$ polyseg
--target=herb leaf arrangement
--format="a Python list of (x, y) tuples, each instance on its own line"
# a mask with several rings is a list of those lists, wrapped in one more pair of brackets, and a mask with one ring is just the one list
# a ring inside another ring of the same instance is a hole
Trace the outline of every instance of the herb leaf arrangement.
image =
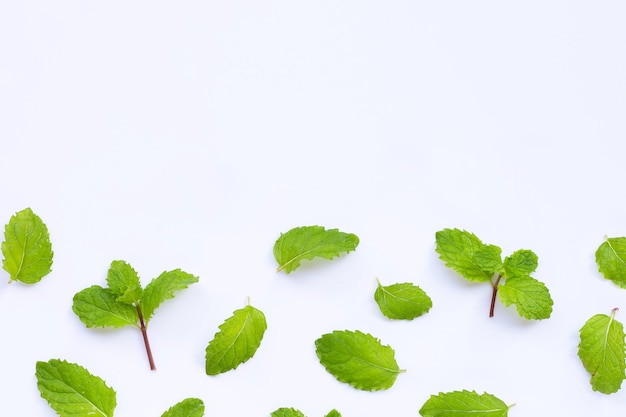
[(288, 274), (297, 269), (301, 264), (301, 260), (311, 260), (315, 258), (324, 258), (330, 260), (338, 256), (342, 253), (346, 253), (355, 250), (359, 243), (359, 239), (355, 234), (345, 233), (335, 229), (328, 230), (321, 226), (305, 226), (293, 228), (285, 233), (282, 233), (275, 243), (273, 249), (274, 256), (278, 264), (277, 272), (283, 271)]
[(626, 288), (626, 237), (620, 237), (612, 238), (606, 237), (604, 242), (600, 245), (596, 252), (596, 261), (599, 271), (606, 279), (610, 280), (622, 288)]
[(244, 308), (234, 311), (233, 315), (227, 319), (219, 326), (219, 330), (206, 348), (205, 354), (207, 375), (217, 375), (236, 368), (253, 357), (260, 345), (267, 327), (265, 315), (259, 310), (248, 304)]
[(432, 299), (420, 288), (410, 283), (400, 283), (384, 286), (378, 279), (378, 285), (374, 294), (374, 298), (382, 314), (391, 319), (396, 320), (411, 320), (428, 312), (432, 306)]
[(53, 252), (47, 227), (40, 218), (29, 207), (12, 216), (4, 231), (4, 240), (1, 247), (3, 255), (3, 269), (9, 273), (11, 281), (18, 281), (28, 284), (33, 284), (38, 282), (51, 271), (53, 259)]
[(478, 282), (489, 282), (492, 286), (492, 293), (489, 316), (493, 318), (495, 303), (497, 295), (505, 306), (515, 305), (519, 315), (527, 319), (540, 320), (550, 318), (552, 311), (553, 301), (547, 287), (541, 282), (530, 276), (536, 269), (538, 265), (536, 254), (529, 250), (519, 250), (502, 260), (501, 255), (501, 248), (495, 245), (485, 244), (472, 233), (457, 229), (444, 229), (436, 233), (436, 251), (447, 266), (453, 269), (469, 281)]
[(590, 382), (593, 390), (606, 394), (612, 394), (619, 390), (624, 379), (626, 370), (625, 337), (623, 325), (614, 318), (618, 309), (613, 309), (610, 316), (599, 314), (595, 315), (588, 320), (580, 330), (580, 341), (578, 349), (578, 355), (585, 368), (591, 375)]
[(395, 358), (395, 352), (390, 346), (382, 345), (378, 339), (371, 335), (359, 331), (336, 331), (323, 335), (315, 341), (316, 353), (321, 363), (326, 369), (331, 374), (338, 380), (361, 390), (368, 391), (384, 390), (390, 388), (394, 383), (398, 374), (404, 371), (399, 368)]
[(420, 415), (424, 417), (507, 417), (509, 409), (514, 405), (508, 405), (496, 397), (487, 393), (479, 394), (474, 391), (454, 391), (431, 396), (425, 403), (419, 411)]
[(197, 277), (178, 269), (164, 272), (142, 288), (138, 274), (128, 262), (116, 260), (111, 263), (107, 276), (108, 289), (95, 285), (87, 288), (74, 295), (72, 308), (74, 312), (87, 327), (113, 327), (117, 328), (129, 325), (135, 326), (141, 331), (151, 371), (156, 369), (147, 333), (148, 324), (156, 309), (165, 301), (174, 297), (175, 293), (198, 281)]

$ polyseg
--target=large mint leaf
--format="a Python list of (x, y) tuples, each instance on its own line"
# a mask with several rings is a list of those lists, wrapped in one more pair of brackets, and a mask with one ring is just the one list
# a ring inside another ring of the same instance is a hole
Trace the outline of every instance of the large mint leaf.
[(553, 302), (548, 289), (543, 283), (529, 276), (520, 276), (506, 279), (505, 283), (500, 285), (498, 289), (498, 295), (501, 301), (507, 306), (514, 304), (520, 316), (528, 319), (539, 320), (546, 319), (551, 316)]
[(36, 371), (37, 385), (41, 395), (61, 417), (112, 417), (116, 404), (116, 392), (106, 384), (102, 379), (89, 373), (85, 368), (79, 365), (55, 359), (46, 362), (40, 361), (36, 363)]
[(483, 243), (473, 234), (464, 230), (454, 229), (444, 229), (436, 233), (436, 251), (447, 266), (453, 269), (469, 281), (490, 281), (496, 272), (500, 272), (503, 269), (501, 257), (501, 249), (494, 245), (487, 245)]
[(161, 417), (203, 417), (205, 408), (203, 401), (199, 399), (195, 398), (188, 398), (176, 404), (166, 411)]
[(48, 229), (41, 219), (29, 207), (13, 215), (5, 227), (4, 238), (1, 248), (4, 256), (3, 267), (10, 275), (10, 279), (30, 284), (36, 283), (51, 271), (53, 255)]
[(398, 374), (402, 372), (396, 363), (394, 350), (389, 346), (382, 345), (379, 340), (371, 335), (358, 331), (346, 331), (336, 331), (322, 336), (315, 341), (316, 352), (321, 364), (338, 380), (349, 384), (358, 389), (369, 391), (381, 390), (390, 388), (394, 383)]
[(267, 327), (265, 316), (261, 311), (249, 305), (234, 312), (232, 316), (219, 326), (219, 330), (206, 348), (206, 373), (209, 375), (216, 375), (236, 368), (241, 364), (252, 358), (260, 345), (265, 331)]
[(418, 412), (424, 417), (507, 417), (510, 406), (508, 406), (503, 401), (492, 395), (487, 393), (479, 394), (473, 391), (455, 391), (431, 396)]
[(192, 284), (198, 282), (198, 277), (178, 269), (164, 272), (148, 284), (143, 291), (140, 303), (141, 308), (146, 324), (150, 319), (154, 312), (165, 300), (173, 298), (176, 292), (185, 289)]
[(596, 262), (600, 272), (605, 278), (610, 280), (622, 288), (626, 288), (626, 237), (618, 237), (616, 238), (607, 238), (599, 247), (596, 252)]
[(278, 264), (278, 271), (292, 272), (300, 266), (302, 260), (311, 260), (318, 257), (324, 258), (329, 260), (334, 258), (345, 252), (349, 252), (355, 250), (359, 243), (359, 239), (356, 235), (341, 232), (336, 229), (331, 229), (327, 230), (321, 226), (305, 226), (292, 229), (280, 236), (275, 243), (273, 250), (274, 256)]
[(580, 341), (578, 349), (578, 355), (587, 371), (592, 375), (590, 381), (593, 390), (606, 394), (610, 394), (619, 390), (625, 377), (625, 336), (622, 323), (614, 319), (615, 311), (610, 317), (603, 314), (594, 315), (586, 322), (580, 330)]
[(116, 297), (110, 290), (95, 285), (78, 292), (73, 298), (73, 303), (72, 310), (87, 327), (121, 327), (129, 325), (133, 325), (139, 327), (138, 320), (138, 316), (136, 308), (127, 304), (116, 301)]

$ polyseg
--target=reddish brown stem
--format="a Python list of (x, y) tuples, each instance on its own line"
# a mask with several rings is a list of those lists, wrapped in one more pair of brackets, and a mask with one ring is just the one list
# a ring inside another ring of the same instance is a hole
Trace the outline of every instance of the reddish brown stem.
[(156, 369), (147, 334), (147, 330), (143, 316), (139, 305), (136, 305), (136, 308), (138, 315), (140, 323), (140, 327), (143, 338), (150, 367), (152, 371), (156, 370)]
[(489, 317), (493, 317), (494, 316), (494, 312), (495, 304), (498, 288), (499, 283), (502, 277), (499, 273), (493, 285), (493, 288), (491, 302), (490, 306)]

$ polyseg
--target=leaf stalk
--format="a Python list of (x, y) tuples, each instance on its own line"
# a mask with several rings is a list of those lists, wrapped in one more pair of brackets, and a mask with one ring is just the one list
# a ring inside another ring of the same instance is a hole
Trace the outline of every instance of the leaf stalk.
[(492, 288), (493, 286), (491, 301), (490, 305), (489, 316), (490, 318), (494, 316), (494, 312), (496, 299), (498, 288), (499, 283), (503, 275), (499, 274), (498, 275), (496, 279), (494, 283), (493, 281)]
[(145, 347), (150, 367), (153, 372), (156, 368), (153, 357), (148, 337), (147, 333), (147, 329), (143, 315), (140, 307), (137, 303), (135, 306), (137, 311), (140, 323), (140, 328), (144, 342)]

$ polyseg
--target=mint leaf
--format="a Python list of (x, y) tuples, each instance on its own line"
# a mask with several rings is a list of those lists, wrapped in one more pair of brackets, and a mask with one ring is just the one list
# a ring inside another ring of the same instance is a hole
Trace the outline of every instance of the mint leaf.
[(136, 308), (126, 304), (116, 301), (116, 297), (111, 290), (95, 285), (83, 290), (74, 295), (72, 308), (74, 312), (85, 325), (90, 328), (95, 327), (123, 327), (129, 325), (139, 327), (139, 321)]
[(195, 398), (188, 398), (173, 406), (164, 413), (161, 417), (203, 417), (205, 409), (203, 401), (199, 399)]
[(487, 393), (479, 394), (474, 391), (455, 391), (431, 396), (418, 412), (424, 417), (506, 417), (511, 406), (507, 406), (504, 402), (492, 395)]
[(32, 284), (38, 282), (51, 271), (53, 255), (48, 230), (43, 221), (29, 207), (13, 215), (5, 227), (4, 238), (1, 247), (4, 256), (2, 268), (10, 274), (10, 279), (20, 281), (27, 284)]
[(280, 408), (275, 411), (271, 413), (271, 417), (306, 417), (303, 413), (298, 410), (291, 408)]
[(470, 281), (489, 281), (493, 288), (489, 313), (489, 317), (493, 317), (497, 295), (500, 288), (500, 300), (507, 306), (514, 304), (520, 316), (529, 319), (539, 320), (549, 318), (552, 311), (553, 302), (548, 289), (544, 284), (530, 276), (536, 269), (538, 265), (538, 257), (534, 252), (524, 249), (516, 251), (501, 262), (501, 249), (496, 246), (483, 244), (474, 234), (456, 229), (444, 229), (436, 233), (436, 250), (447, 266), (453, 269)]
[(206, 371), (207, 375), (216, 375), (236, 368), (241, 364), (252, 358), (261, 343), (264, 333), (267, 328), (266, 320), (264, 314), (259, 310), (249, 305), (245, 307), (235, 311), (231, 317), (227, 319), (219, 327), (219, 331), (209, 343), (206, 349)]
[(41, 395), (57, 413), (60, 417), (78, 417), (93, 416), (112, 417), (116, 404), (116, 392), (106, 384), (102, 379), (89, 373), (85, 368), (79, 365), (60, 360), (52, 359), (47, 362), (37, 361), (36, 366), (37, 385)]
[(516, 276), (508, 279), (499, 286), (498, 294), (502, 302), (507, 306), (514, 304), (520, 316), (529, 319), (539, 320), (549, 318), (552, 311), (553, 302), (546, 286), (535, 279), (528, 276)]
[(156, 308), (165, 300), (173, 297), (175, 292), (181, 290), (198, 281), (198, 278), (179, 269), (163, 273), (148, 284), (145, 289), (142, 289), (137, 272), (125, 261), (117, 260), (112, 262), (107, 275), (108, 289), (96, 285), (85, 289), (74, 295), (72, 310), (87, 327), (122, 327), (128, 325), (133, 325), (139, 328), (142, 334), (151, 371), (156, 369), (152, 355), (147, 333), (147, 324), (153, 315)]
[(436, 233), (436, 251), (447, 266), (453, 269), (465, 278), (471, 281), (487, 281), (491, 280), (495, 273), (502, 270), (501, 251), (499, 247), (492, 245), (485, 245), (473, 234), (464, 230), (454, 229), (444, 229)]
[(199, 281), (198, 277), (194, 276), (178, 269), (172, 271), (164, 272), (156, 278), (151, 281), (145, 288), (141, 297), (140, 304), (146, 323), (150, 320), (154, 312), (165, 300), (173, 298), (175, 293), (187, 288), (190, 285)]
[(622, 288), (626, 288), (626, 237), (608, 238), (599, 247), (596, 252), (596, 262), (600, 272), (605, 278), (610, 280)]
[(358, 389), (369, 391), (388, 389), (393, 385), (398, 374), (403, 371), (399, 369), (395, 357), (394, 350), (389, 346), (382, 345), (379, 340), (371, 335), (358, 331), (334, 331), (329, 334), (325, 334), (315, 341), (316, 353), (321, 363), (326, 369), (331, 374), (339, 381), (349, 384)]
[(391, 319), (396, 319), (411, 320), (428, 312), (432, 306), (432, 301), (428, 295), (420, 288), (410, 283), (400, 283), (387, 286), (383, 286), (378, 280), (378, 286), (374, 294), (374, 298), (382, 313), (387, 317)]
[(325, 417), (341, 417), (341, 414), (336, 410), (334, 409), (330, 411)]
[(139, 277), (136, 271), (125, 261), (118, 260), (112, 262), (107, 275), (107, 284), (112, 294), (116, 297), (116, 301), (131, 305), (136, 303), (141, 299), (142, 293), (142, 289)]
[(305, 226), (292, 229), (285, 233), (282, 233), (275, 243), (273, 250), (274, 256), (279, 265), (277, 271), (285, 270), (285, 273), (290, 273), (299, 267), (302, 260), (311, 260), (317, 257), (324, 258), (330, 260), (344, 252), (349, 252), (355, 250), (359, 243), (359, 239), (356, 235), (341, 232), (336, 229), (327, 230), (321, 226)]
[(590, 381), (593, 390), (606, 394), (610, 394), (618, 391), (625, 377), (626, 362), (625, 357), (625, 337), (623, 325), (613, 317), (618, 309), (614, 309), (610, 317), (603, 314), (594, 315), (586, 322), (580, 330), (580, 342), (578, 348), (578, 355), (587, 371), (592, 375)]
[(536, 270), (538, 266), (538, 258), (536, 254), (529, 250), (518, 250), (511, 255), (505, 258), (503, 266), (504, 266), (505, 275), (509, 278), (520, 276), (528, 276)]

